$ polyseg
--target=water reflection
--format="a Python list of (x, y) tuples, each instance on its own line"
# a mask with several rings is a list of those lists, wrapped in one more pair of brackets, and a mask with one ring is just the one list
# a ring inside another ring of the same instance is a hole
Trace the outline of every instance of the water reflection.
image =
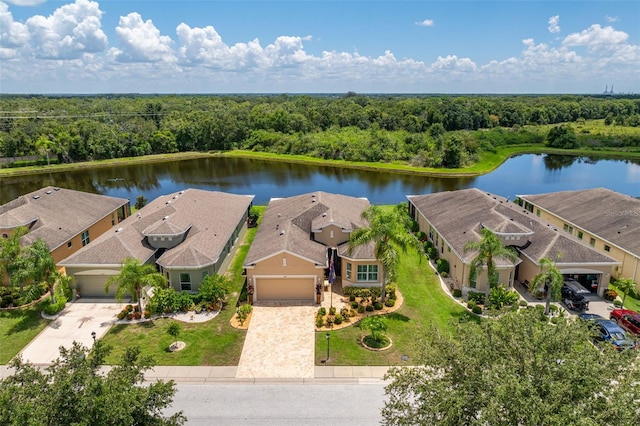
[(22, 194), (50, 185), (132, 199), (142, 195), (150, 200), (162, 195), (190, 187), (256, 195), (255, 204), (266, 204), (271, 197), (285, 197), (317, 190), (322, 190), (360, 197), (367, 197), (373, 204), (391, 204), (405, 201), (406, 194), (420, 194), (476, 187), (500, 195), (512, 197), (516, 194), (526, 194), (603, 186), (634, 196), (640, 195), (640, 167), (637, 163), (621, 160), (599, 160), (591, 158), (550, 155), (521, 155), (510, 159), (492, 173), (478, 177), (455, 177), (451, 178), (418, 176), (399, 173), (366, 171), (327, 166), (296, 164), (237, 158), (211, 158), (175, 161), (164, 163), (138, 164), (105, 168), (5, 178), (0, 179), (0, 203), (5, 203)]

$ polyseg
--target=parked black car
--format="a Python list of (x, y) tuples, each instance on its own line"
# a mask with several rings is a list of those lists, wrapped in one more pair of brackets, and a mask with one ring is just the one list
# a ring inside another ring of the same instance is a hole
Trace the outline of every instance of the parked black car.
[(584, 311), (588, 309), (589, 302), (581, 293), (580, 289), (575, 288), (575, 285), (572, 285), (565, 283), (561, 289), (562, 299), (563, 301), (569, 309), (579, 311)]

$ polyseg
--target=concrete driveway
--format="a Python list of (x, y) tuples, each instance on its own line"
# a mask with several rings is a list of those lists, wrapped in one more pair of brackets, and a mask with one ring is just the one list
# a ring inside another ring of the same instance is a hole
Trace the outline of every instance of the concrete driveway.
[(263, 305), (254, 305), (239, 364), (236, 373), (236, 378), (314, 378), (315, 331), (314, 320), (317, 307), (313, 305), (296, 306), (288, 305)]
[(34, 364), (49, 364), (59, 357), (59, 347), (71, 348), (73, 341), (77, 341), (87, 347), (91, 346), (93, 342), (91, 333), (95, 331), (97, 338), (101, 338), (108, 330), (116, 319), (116, 315), (125, 307), (126, 303), (105, 303), (81, 299), (77, 302), (68, 304), (62, 314), (50, 324), (24, 348), (21, 354), (24, 361), (29, 361)]

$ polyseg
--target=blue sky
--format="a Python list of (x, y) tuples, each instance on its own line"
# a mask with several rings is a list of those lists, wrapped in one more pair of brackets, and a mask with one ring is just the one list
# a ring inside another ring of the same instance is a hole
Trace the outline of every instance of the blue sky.
[(0, 93), (342, 93), (350, 90), (360, 93), (600, 93), (613, 84), (615, 92), (640, 93), (640, 1), (630, 1), (303, 1), (198, 1), (166, 0), (131, 1), (115, 0), (0, 0)]

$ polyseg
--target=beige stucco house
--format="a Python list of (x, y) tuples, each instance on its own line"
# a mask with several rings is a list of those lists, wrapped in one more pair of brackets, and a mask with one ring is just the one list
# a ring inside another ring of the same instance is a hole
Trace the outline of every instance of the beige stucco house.
[(550, 223), (562, 232), (583, 241), (602, 253), (617, 260), (619, 264), (613, 269), (612, 276), (616, 278), (630, 278), (640, 285), (640, 199), (625, 195), (605, 188), (585, 189), (587, 190), (566, 191), (533, 195), (518, 195), (520, 203), (525, 210)]
[(553, 225), (507, 199), (474, 188), (462, 190), (421, 195), (408, 196), (410, 214), (438, 249), (439, 257), (447, 260), (450, 264), (450, 274), (456, 286), (466, 292), (472, 289), (480, 291), (485, 290), (489, 280), (486, 272), (472, 277), (470, 265), (477, 253), (472, 251), (465, 252), (464, 248), (468, 241), (479, 241), (481, 228), (488, 228), (500, 238), (504, 245), (514, 248), (520, 257), (516, 262), (496, 258), (497, 276), (493, 277), (492, 285), (499, 282), (511, 288), (515, 281), (531, 281), (540, 271), (539, 260), (546, 257), (554, 261), (562, 273), (576, 279), (592, 291), (602, 295), (608, 284), (611, 272), (621, 263), (607, 254), (601, 253), (579, 239), (560, 231)]
[(244, 263), (248, 286), (253, 292), (254, 302), (299, 300), (313, 303), (328, 276), (330, 261), (332, 257), (337, 280), (344, 286), (380, 286), (383, 280), (382, 265), (374, 257), (373, 244), (357, 247), (349, 254), (348, 242), (351, 231), (366, 225), (360, 214), (370, 205), (366, 199), (318, 191), (291, 197), (271, 200), (268, 205), (261, 224)]
[[(75, 278), (76, 285), (81, 297), (105, 297), (104, 284), (109, 277), (118, 274), (125, 258), (134, 257), (143, 263), (154, 264), (166, 278), (170, 286), (179, 291), (197, 291), (203, 278), (214, 273), (224, 273), (237, 246), (237, 242), (246, 229), (248, 213), (254, 197), (195, 189), (187, 189), (182, 191), (157, 198), (120, 224), (118, 228), (105, 234), (77, 253), (61, 262), (68, 274)], [(115, 287), (110, 289), (109, 295), (114, 295)]]
[(17, 227), (26, 226), (29, 233), (21, 238), (21, 244), (28, 246), (38, 239), (44, 240), (50, 248), (53, 259), (57, 263), (75, 253), (104, 233), (117, 226), (130, 215), (129, 200), (57, 187), (49, 186), (21, 196), (5, 204), (0, 207), (0, 237), (7, 238)]

